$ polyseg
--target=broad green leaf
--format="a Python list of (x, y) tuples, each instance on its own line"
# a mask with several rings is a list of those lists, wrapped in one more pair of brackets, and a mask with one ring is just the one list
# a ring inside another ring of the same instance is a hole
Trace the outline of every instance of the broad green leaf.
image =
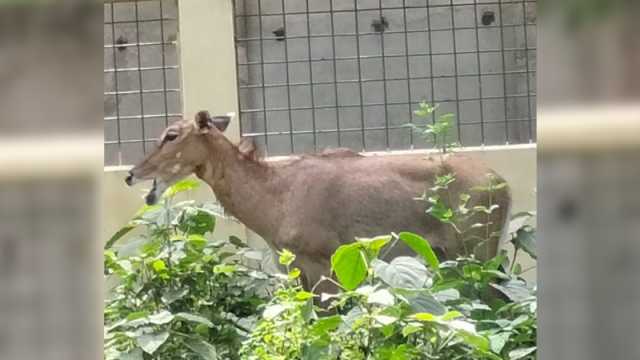
[(272, 320), (273, 319), (280, 315), (280, 314), (286, 310), (286, 307), (280, 304), (273, 304), (275, 305), (270, 305), (264, 310), (263, 315), (264, 319), (268, 320)]
[(409, 305), (412, 310), (417, 313), (425, 312), (437, 315), (442, 315), (446, 313), (447, 309), (444, 305), (434, 298), (430, 291), (426, 289), (403, 289), (397, 288), (393, 290), (397, 297)]
[(159, 312), (149, 316), (149, 322), (150, 322), (157, 325), (162, 325), (170, 322), (174, 319), (174, 315), (170, 313), (170, 312), (166, 310), (163, 310)]
[(395, 299), (393, 295), (386, 289), (381, 289), (371, 293), (367, 298), (367, 302), (371, 304), (376, 304), (386, 306), (391, 306), (395, 304)]
[(304, 291), (298, 291), (295, 296), (296, 300), (303, 301), (310, 299), (314, 297), (314, 294), (310, 292)]
[(332, 269), (341, 285), (348, 290), (352, 290), (358, 287), (366, 277), (367, 275), (368, 268), (360, 248), (360, 244), (356, 243), (350, 243), (352, 244), (343, 245), (338, 248), (331, 258), (331, 263)]
[(371, 257), (376, 257), (381, 249), (388, 243), (389, 243), (392, 237), (388, 235), (384, 236), (380, 236), (373, 238), (356, 238), (356, 241), (362, 245), (364, 249), (371, 252)]
[(507, 332), (501, 332), (501, 333), (490, 335), (488, 336), (490, 343), (491, 350), (495, 353), (500, 354), (500, 353), (506, 344), (511, 334)]
[(384, 315), (380, 315), (382, 314), (378, 315), (374, 315), (373, 317), (376, 321), (385, 326), (393, 323), (399, 319), (397, 318), (392, 316)]
[(188, 348), (205, 360), (217, 360), (218, 358), (216, 348), (212, 345), (205, 341), (201, 339), (187, 339), (184, 343)]
[(235, 265), (227, 264), (220, 264), (215, 266), (214, 266), (213, 270), (215, 274), (224, 274), (229, 275), (235, 272), (236, 268), (236, 266)]
[(500, 284), (489, 284), (493, 287), (500, 291), (504, 294), (511, 300), (517, 302), (522, 301), (527, 299), (532, 296), (532, 291), (526, 287), (526, 285), (523, 281), (519, 280), (511, 280), (507, 282)]
[(460, 297), (460, 293), (455, 289), (447, 289), (433, 293), (433, 297), (438, 301), (443, 303), (449, 301), (454, 301), (459, 299)]
[(464, 315), (457, 311), (449, 311), (442, 316), (442, 320), (447, 321), (449, 321), (457, 318), (464, 317), (462, 316)]
[(120, 239), (124, 236), (131, 231), (136, 228), (136, 225), (130, 224), (128, 224), (116, 232), (107, 242), (104, 247), (105, 250), (109, 249)]
[(236, 236), (233, 235), (229, 237), (229, 242), (235, 246), (239, 248), (246, 248), (248, 247), (246, 243)]
[(152, 262), (152, 268), (158, 273), (159, 273), (166, 270), (166, 265), (164, 261), (160, 259), (158, 259)]
[(147, 334), (143, 334), (136, 338), (136, 342), (140, 347), (145, 352), (151, 355), (161, 346), (164, 344), (169, 337), (169, 332), (165, 331), (155, 333)]
[(409, 323), (403, 328), (402, 333), (403, 336), (406, 337), (411, 334), (421, 331), (423, 328), (421, 324), (417, 323)]
[(191, 322), (205, 325), (209, 327), (213, 327), (214, 325), (210, 320), (200, 315), (182, 312), (174, 315), (175, 318)]
[(408, 232), (402, 232), (397, 236), (414, 251), (418, 254), (421, 255), (434, 271), (438, 271), (440, 263), (432, 248), (427, 240), (416, 234)]
[(341, 316), (337, 315), (327, 317), (318, 319), (311, 327), (311, 331), (318, 336), (320, 336), (336, 329), (342, 322)]
[(170, 198), (174, 197), (178, 193), (187, 191), (195, 189), (200, 186), (200, 181), (193, 179), (185, 179), (175, 183), (175, 184), (169, 187), (164, 193), (163, 198)]
[(415, 289), (422, 288), (426, 282), (428, 275), (426, 267), (416, 259), (411, 257), (401, 256), (395, 258), (389, 263), (377, 259), (372, 262), (372, 266), (374, 270), (374, 274), (380, 278), (390, 286), (397, 288), (410, 288)]
[(536, 251), (535, 236), (535, 231), (531, 226), (527, 226), (517, 230), (516, 234), (511, 241), (515, 247), (523, 250), (533, 258), (536, 259), (537, 257)]
[(143, 360), (143, 353), (141, 349), (139, 348), (135, 348), (130, 351), (126, 353), (121, 354), (118, 358), (120, 360)]
[(288, 266), (292, 264), (296, 257), (292, 252), (287, 249), (283, 249), (283, 250), (278, 252), (279, 258), (279, 263), (282, 265)]
[(206, 233), (213, 232), (215, 225), (215, 217), (210, 214), (209, 212), (197, 207), (185, 207), (182, 212), (178, 226), (179, 230), (186, 233), (203, 235)]
[(434, 314), (422, 312), (421, 313), (417, 313), (412, 316), (415, 320), (426, 322), (433, 322), (438, 320), (438, 319)]
[(299, 268), (293, 268), (288, 274), (288, 278), (291, 280), (298, 279), (301, 273), (301, 272)]
[(535, 347), (531, 347), (516, 349), (509, 352), (509, 360), (516, 360), (521, 359), (536, 351), (537, 347), (533, 346)]

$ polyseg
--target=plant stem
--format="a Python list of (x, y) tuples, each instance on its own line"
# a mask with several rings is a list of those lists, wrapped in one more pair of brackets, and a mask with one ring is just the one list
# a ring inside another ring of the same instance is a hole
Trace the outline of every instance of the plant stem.
[(513, 259), (510, 268), (509, 272), (512, 273), (515, 265), (519, 249), (520, 248), (516, 247), (514, 253)]

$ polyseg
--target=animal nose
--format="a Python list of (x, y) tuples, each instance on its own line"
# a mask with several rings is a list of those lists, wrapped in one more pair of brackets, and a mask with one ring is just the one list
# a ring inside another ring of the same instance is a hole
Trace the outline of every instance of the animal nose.
[(133, 175), (130, 171), (125, 179), (125, 183), (129, 186), (131, 186), (133, 183)]

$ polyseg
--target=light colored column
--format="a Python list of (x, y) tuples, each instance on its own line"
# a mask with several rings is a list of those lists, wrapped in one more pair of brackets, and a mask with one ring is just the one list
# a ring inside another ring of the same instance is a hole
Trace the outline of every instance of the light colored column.
[[(238, 114), (238, 108), (233, 19), (233, 9), (231, 0), (182, 0), (178, 2), (179, 12), (179, 47), (182, 89), (183, 112), (187, 118), (191, 118), (200, 110), (207, 110), (213, 115), (221, 115), (231, 112)], [(239, 117), (235, 116), (226, 133), (229, 138), (235, 141), (240, 139), (239, 124)]]

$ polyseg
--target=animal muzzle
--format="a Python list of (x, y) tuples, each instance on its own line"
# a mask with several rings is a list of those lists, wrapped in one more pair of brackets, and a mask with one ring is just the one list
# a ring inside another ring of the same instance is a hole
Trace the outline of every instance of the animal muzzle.
[(158, 192), (158, 188), (156, 179), (153, 180), (153, 185), (149, 192), (145, 197), (145, 203), (150, 206), (156, 204), (158, 200), (159, 195)]
[(125, 182), (128, 186), (132, 186), (134, 183), (134, 177), (132, 173), (130, 172), (128, 172), (128, 176), (125, 178)]

